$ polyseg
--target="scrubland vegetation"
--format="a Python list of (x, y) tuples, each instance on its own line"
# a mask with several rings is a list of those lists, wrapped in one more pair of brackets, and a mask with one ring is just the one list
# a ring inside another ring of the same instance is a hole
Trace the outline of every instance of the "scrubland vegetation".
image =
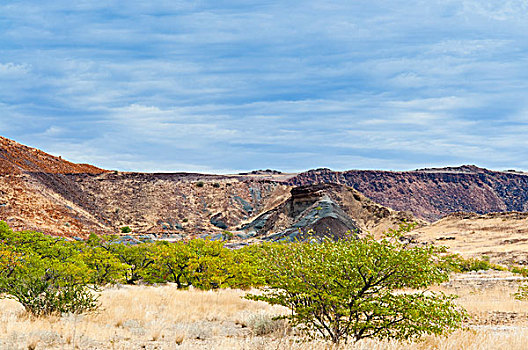
[(283, 320), (272, 320), (278, 314), (288, 314), (288, 309), (261, 302), (250, 301), (243, 298), (246, 292), (238, 289), (225, 289), (214, 291), (203, 291), (195, 289), (180, 290), (170, 284), (161, 286), (121, 286), (104, 288), (99, 299), (101, 305), (97, 312), (80, 315), (69, 314), (61, 316), (30, 317), (20, 305), (12, 300), (0, 300), (0, 349), (124, 349), (216, 349), (265, 350), (269, 349), (290, 350), (349, 349), (360, 350), (457, 349), (473, 350), (498, 349), (524, 350), (528, 341), (528, 330), (526, 323), (527, 302), (514, 299), (512, 295), (517, 288), (507, 286), (475, 288), (464, 286), (437, 289), (446, 293), (456, 292), (460, 296), (455, 302), (468, 310), (469, 317), (463, 327), (447, 336), (425, 336), (419, 341), (405, 341), (366, 339), (356, 343), (342, 344), (338, 347), (332, 347), (330, 343), (318, 339), (307, 342), (299, 341), (302, 337)]
[[(400, 230), (391, 232), (382, 240), (354, 236), (338, 242), (327, 241), (306, 243), (254, 245), (237, 250), (225, 249), (222, 242), (195, 240), (173, 243), (161, 242), (132, 245), (117, 243), (115, 237), (100, 237), (93, 235), (86, 241), (70, 241), (33, 232), (12, 232), (5, 223), (0, 222), (0, 292), (5, 300), (0, 301), (0, 318), (2, 322), (0, 349), (22, 348), (26, 349), (47, 348), (115, 349), (234, 348), (318, 349), (331, 346), (350, 349), (383, 348), (447, 348), (461, 347), (459, 341), (469, 345), (489, 342), (488, 330), (457, 330), (465, 323), (470, 324), (475, 314), (473, 294), (462, 295), (459, 300), (449, 294), (452, 290), (433, 286), (447, 281), (452, 271), (467, 271), (477, 267), (504, 268), (483, 263), (485, 259), (468, 261), (431, 246), (410, 246), (399, 241)], [(518, 306), (525, 306), (509, 291), (501, 297)], [(519, 330), (518, 339), (526, 339), (527, 335)], [(507, 338), (510, 345), (517, 340)]]

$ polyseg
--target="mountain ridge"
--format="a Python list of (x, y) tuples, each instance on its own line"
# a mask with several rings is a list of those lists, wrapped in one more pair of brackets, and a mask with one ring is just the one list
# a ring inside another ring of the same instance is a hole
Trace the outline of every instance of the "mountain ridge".
[(298, 174), (285, 182), (293, 186), (311, 185), (322, 183), (336, 183), (352, 187), (378, 203), (396, 210), (410, 211), (419, 218), (432, 222), (452, 212), (465, 211), (481, 214), (492, 212), (517, 211), (523, 212), (528, 210), (528, 174), (504, 171), (494, 171), (474, 166), (465, 165), (460, 167), (433, 168), (410, 171), (351, 170), (340, 172), (333, 171), (329, 169), (317, 169)]
[[(100, 233), (117, 233), (121, 226), (131, 226), (135, 232), (184, 237), (202, 234), (217, 236), (226, 230), (239, 232), (241, 237), (267, 237), (278, 232), (282, 236), (304, 226), (321, 231), (332, 229), (339, 231), (359, 229), (365, 231), (392, 228), (405, 217), (408, 221), (424, 220), (433, 222), (450, 213), (463, 211), (481, 214), (510, 211), (528, 212), (528, 174), (511, 171), (493, 171), (472, 165), (464, 165), (459, 167), (429, 168), (406, 171), (354, 170), (338, 172), (325, 168), (290, 174), (268, 169), (233, 175), (222, 175), (176, 172), (172, 173), (148, 173), (109, 171), (86, 164), (76, 164), (0, 136), (0, 219), (5, 220), (16, 229), (28, 229), (69, 236), (84, 236), (91, 232)], [(307, 195), (306, 208), (300, 211), (287, 209), (297, 206), (302, 195)], [(384, 212), (388, 219), (383, 223), (375, 218), (378, 212)], [(362, 207), (368, 200), (380, 208), (369, 210)], [(264, 214), (268, 220), (259, 228)], [(314, 210), (320, 207), (318, 215)]]

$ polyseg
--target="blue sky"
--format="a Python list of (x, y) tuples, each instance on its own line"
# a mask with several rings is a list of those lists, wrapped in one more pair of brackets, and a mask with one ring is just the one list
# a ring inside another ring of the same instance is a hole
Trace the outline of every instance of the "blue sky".
[(322, 1), (134, 1), (53, 1), (10, 1), (0, 4), (0, 134), (76, 162), (86, 162), (110, 169), (148, 171), (191, 171), (224, 173), (263, 168), (296, 171), (319, 167), (337, 169), (385, 169), (402, 170), (430, 166), (474, 164), (495, 169), (528, 169), (528, 0)]

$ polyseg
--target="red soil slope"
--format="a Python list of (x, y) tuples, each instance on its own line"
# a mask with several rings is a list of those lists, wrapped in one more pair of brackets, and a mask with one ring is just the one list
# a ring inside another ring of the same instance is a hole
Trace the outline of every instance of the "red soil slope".
[(19, 174), (23, 172), (40, 172), (56, 174), (78, 174), (82, 173), (91, 174), (100, 174), (108, 171), (86, 164), (77, 164), (64, 160), (60, 157), (55, 157), (37, 149), (22, 145), (14, 141), (0, 136), (0, 174)]

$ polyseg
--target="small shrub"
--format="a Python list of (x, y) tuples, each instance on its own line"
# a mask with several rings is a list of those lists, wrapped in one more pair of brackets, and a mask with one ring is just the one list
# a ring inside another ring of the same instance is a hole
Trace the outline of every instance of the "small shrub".
[(269, 315), (265, 314), (252, 314), (247, 321), (247, 326), (252, 330), (253, 334), (259, 336), (271, 334), (277, 332), (281, 330), (288, 331), (289, 327), (285, 319), (275, 319)]
[(132, 232), (132, 230), (129, 226), (125, 226), (120, 228), (121, 232), (121, 233), (126, 234)]
[(214, 184), (213, 182), (213, 187), (216, 188), (220, 188), (220, 184), (215, 182)]
[(515, 274), (519, 274), (523, 276), (523, 277), (527, 277), (528, 275), (528, 268), (526, 267), (516, 266), (514, 266), (510, 268), (510, 271)]
[(453, 254), (448, 257), (451, 267), (454, 272), (462, 272), (479, 271), (483, 270), (485, 271), (490, 270), (505, 271), (508, 269), (500, 265), (491, 263), (489, 257), (485, 256), (481, 259), (475, 258), (464, 258), (457, 254)]
[(228, 241), (233, 239), (234, 235), (232, 232), (225, 230), (224, 232), (223, 230), (222, 237), (223, 235), (223, 240), (227, 240)]
[(198, 188), (204, 187), (204, 183), (203, 181), (199, 181), (195, 183), (196, 187), (200, 187)]

